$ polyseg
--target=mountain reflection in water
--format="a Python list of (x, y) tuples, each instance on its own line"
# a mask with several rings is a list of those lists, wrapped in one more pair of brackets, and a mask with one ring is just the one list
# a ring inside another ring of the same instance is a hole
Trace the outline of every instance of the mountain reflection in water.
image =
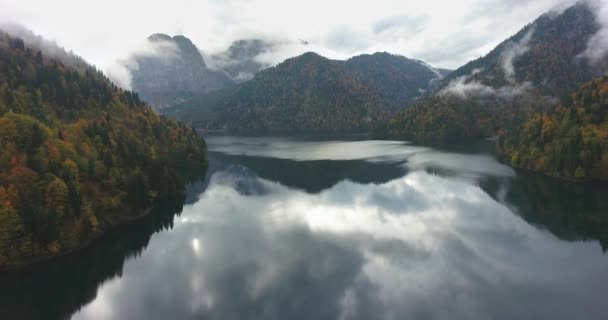
[(170, 220), (119, 232), (82, 253), (0, 279), (2, 306), (10, 301), (9, 315), (30, 318), (42, 315), (88, 319), (344, 319), (420, 318), (510, 319), (514, 318), (599, 319), (608, 317), (608, 259), (599, 243), (607, 243), (608, 210), (605, 185), (576, 185), (516, 171), (495, 161), (490, 154), (448, 152), (396, 142), (356, 141), (308, 141), (300, 139), (212, 137), (208, 140), (211, 152), (209, 173), (205, 180), (191, 186), (182, 214), (174, 217), (175, 207), (165, 209)]

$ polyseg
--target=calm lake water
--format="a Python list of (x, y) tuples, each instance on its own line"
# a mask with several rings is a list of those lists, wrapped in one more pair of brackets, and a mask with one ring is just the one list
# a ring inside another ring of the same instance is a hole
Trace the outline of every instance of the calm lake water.
[(517, 171), (496, 161), (484, 148), (455, 146), (446, 151), (387, 141), (366, 141), (362, 139), (246, 138), (209, 136), (210, 168), (207, 177), (189, 187), (186, 199), (165, 199), (147, 219), (118, 228), (84, 251), (17, 272), (0, 274), (0, 319), (437, 319), (608, 319), (608, 227), (608, 187), (598, 184), (573, 184)]

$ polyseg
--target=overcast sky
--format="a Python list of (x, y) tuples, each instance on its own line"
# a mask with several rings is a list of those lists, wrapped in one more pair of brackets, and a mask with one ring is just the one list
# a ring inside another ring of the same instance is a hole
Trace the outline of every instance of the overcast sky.
[(301, 53), (306, 50), (316, 51), (331, 58), (346, 58), (357, 54), (385, 51), (423, 60), (437, 67), (455, 68), (470, 60), (486, 54), (496, 45), (545, 12), (572, 4), (575, 0), (382, 0), (364, 1), (342, 0), (317, 0), (297, 1), (275, 0), (105, 0), (0, 0), (0, 19), (17, 22), (77, 53), (106, 71), (119, 58), (127, 56), (151, 33), (183, 34), (191, 38), (197, 46), (208, 54), (223, 50), (235, 39), (256, 37), (293, 40), (304, 39), (312, 44), (307, 47), (301, 47), (273, 58), (279, 61), (288, 55)]

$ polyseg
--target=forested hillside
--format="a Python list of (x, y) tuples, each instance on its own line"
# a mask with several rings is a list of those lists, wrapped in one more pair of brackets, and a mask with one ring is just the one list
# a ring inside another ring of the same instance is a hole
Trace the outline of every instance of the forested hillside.
[(153, 203), (155, 199), (164, 195), (184, 192), (184, 182), (179, 171), (188, 169), (202, 171), (206, 166), (206, 147), (204, 142), (189, 128), (157, 114), (139, 99), (137, 94), (119, 89), (92, 67), (79, 71), (51, 58), (22, 40), (0, 32), (0, 265), (14, 265), (70, 251), (81, 247), (114, 224), (141, 216)]
[(395, 109), (407, 106), (430, 88), (433, 82), (442, 78), (441, 72), (421, 62), (385, 53), (358, 56), (346, 61), (330, 60), (314, 53), (306, 53), (257, 74), (253, 80), (209, 94), (196, 97), (175, 107), (163, 110), (164, 114), (182, 121), (192, 121), (203, 126), (215, 128), (224, 127), (235, 131), (250, 132), (342, 132), (367, 131), (379, 123), (384, 122)]
[[(167, 115), (181, 114), (180, 120), (194, 120), (205, 124), (210, 120), (204, 116), (212, 113), (218, 116), (213, 122), (218, 125), (225, 126), (235, 131), (260, 133), (269, 132), (336, 132), (369, 130), (373, 122), (387, 118), (387, 114), (382, 105), (380, 96), (360, 77), (344, 68), (340, 63), (320, 56), (314, 53), (307, 53), (301, 56), (289, 59), (275, 67), (261, 71), (254, 79), (223, 91), (196, 100), (206, 104), (187, 104), (168, 110)], [(178, 109), (185, 108), (190, 109), (189, 117), (183, 117), (184, 113)]]
[(499, 152), (505, 160), (514, 166), (541, 172), (549, 175), (573, 179), (583, 179), (608, 180), (608, 77), (602, 77), (583, 85), (578, 91), (564, 99), (561, 104), (551, 108), (545, 112), (534, 113), (520, 128), (500, 138), (497, 147)]
[(384, 106), (393, 109), (398, 109), (403, 108), (411, 104), (424, 93), (431, 88), (432, 83), (440, 80), (443, 76), (441, 72), (431, 67), (420, 61), (412, 60), (402, 56), (394, 55), (384, 52), (379, 52), (371, 55), (361, 55), (353, 57), (344, 62), (345, 67), (361, 77), (376, 91), (380, 94)]
[(438, 89), (444, 89), (453, 81), (465, 76), (466, 83), (473, 83), (477, 82), (493, 88), (504, 88), (528, 82), (538, 91), (542, 94), (557, 97), (563, 96), (565, 92), (569, 92), (577, 89), (579, 85), (601, 75), (601, 67), (590, 63), (581, 55), (586, 49), (590, 38), (600, 30), (600, 24), (590, 6), (583, 1), (558, 14), (551, 12), (543, 15), (511, 37), (500, 44), (484, 57), (470, 62), (459, 68), (445, 78)]
[(382, 138), (389, 137), (414, 141), (418, 143), (437, 144), (444, 144), (449, 142), (472, 139), (483, 139), (500, 134), (505, 127), (513, 128), (525, 121), (532, 110), (540, 108), (544, 105), (552, 103), (552, 99), (544, 97), (536, 97), (526, 96), (497, 99), (491, 96), (465, 100), (461, 97), (453, 95), (437, 95), (426, 97), (403, 112), (390, 119), (386, 127), (379, 127), (374, 134)]
[(531, 113), (544, 109), (583, 83), (608, 72), (608, 58), (598, 62), (590, 61), (583, 56), (589, 40), (599, 30), (600, 26), (591, 8), (582, 1), (559, 14), (545, 14), (499, 45), (486, 56), (467, 64), (448, 75), (435, 89), (433, 93), (422, 98), (414, 105), (391, 119), (383, 134), (393, 138), (410, 139), (421, 142), (444, 142), (455, 139), (470, 138), (485, 138), (499, 134), (502, 129), (513, 129), (525, 121)]
[(371, 123), (386, 116), (381, 104), (381, 100), (377, 93), (369, 88), (362, 79), (344, 69), (337, 63), (313, 53), (307, 53), (299, 57), (289, 59), (275, 68), (268, 69), (259, 73), (253, 81), (247, 82), (236, 88), (233, 94), (220, 107), (224, 113), (223, 123), (238, 130), (259, 132), (266, 131), (316, 131), (332, 132), (365, 130), (369, 128)]

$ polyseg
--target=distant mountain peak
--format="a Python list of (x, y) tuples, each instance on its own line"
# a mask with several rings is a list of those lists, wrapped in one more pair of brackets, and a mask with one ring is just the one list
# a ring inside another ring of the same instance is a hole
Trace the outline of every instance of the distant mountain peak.
[(391, 137), (409, 139), (419, 142), (443, 142), (453, 139), (481, 138), (495, 135), (504, 130), (515, 130), (529, 112), (541, 111), (569, 92), (575, 90), (583, 83), (608, 72), (608, 57), (595, 63), (586, 56), (590, 41), (602, 29), (598, 17), (586, 0), (557, 13), (544, 14), (498, 45), (485, 56), (469, 62), (451, 73), (443, 79), (419, 101), (410, 108), (399, 114), (389, 123), (388, 132)]
[(205, 64), (204, 60), (199, 50), (196, 46), (190, 39), (183, 35), (176, 35), (172, 37), (166, 34), (160, 33), (156, 33), (148, 36), (148, 41), (153, 42), (167, 42), (175, 44), (182, 54), (187, 55), (189, 59), (193, 59), (200, 60), (196, 62), (201, 62)]
[(214, 65), (225, 72), (237, 83), (252, 79), (255, 74), (264, 69), (270, 67), (270, 64), (258, 61), (257, 57), (261, 54), (275, 50), (281, 44), (268, 40), (252, 38), (250, 39), (242, 39), (234, 41), (225, 51), (215, 54), (210, 57)]
[(191, 40), (185, 36), (181, 35), (177, 35), (172, 38), (172, 39), (181, 46), (188, 48), (199, 50), (197, 48)]
[(148, 38), (149, 41), (171, 41), (172, 39), (172, 37), (166, 34), (160, 33), (155, 33), (151, 35)]
[(250, 54), (256, 55), (264, 51), (266, 46), (272, 46), (272, 44), (264, 40), (258, 39), (241, 39), (233, 42), (228, 49), (228, 53), (234, 56), (240, 56), (246, 54)]
[[(149, 42), (167, 42), (175, 45), (177, 52), (159, 52), (155, 55), (134, 56), (138, 67), (132, 70), (133, 81), (133, 87), (145, 100), (158, 109), (178, 104), (196, 95), (220, 89), (232, 82), (224, 73), (208, 69), (201, 52), (190, 39), (182, 35), (171, 36), (157, 32), (148, 37)], [(169, 61), (165, 58), (168, 53), (176, 56)], [(163, 47), (157, 50), (165, 50)]]
[(194, 98), (164, 112), (168, 115), (183, 120), (200, 122), (208, 125), (246, 131), (260, 132), (317, 131), (323, 132), (368, 130), (375, 124), (386, 119), (390, 110), (407, 107), (429, 88), (433, 80), (439, 77), (425, 65), (412, 59), (384, 52), (353, 57), (346, 61), (329, 59), (314, 52), (307, 52), (298, 56), (290, 58), (274, 67), (260, 72), (251, 80), (232, 88)]
[(294, 57), (296, 58), (307, 59), (321, 60), (328, 61), (329, 59), (318, 54), (318, 53), (310, 51), (309, 51), (302, 54), (298, 57)]

